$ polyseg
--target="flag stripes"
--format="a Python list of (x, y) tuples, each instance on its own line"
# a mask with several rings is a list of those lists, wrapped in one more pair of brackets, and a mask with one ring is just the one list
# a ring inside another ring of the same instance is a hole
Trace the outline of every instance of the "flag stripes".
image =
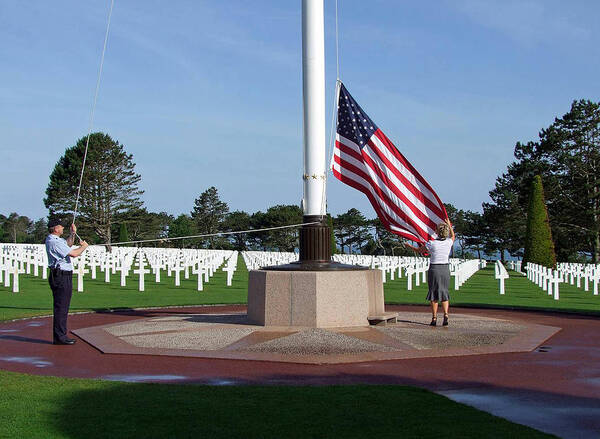
[[(351, 150), (347, 146), (336, 141), (336, 150), (334, 154), (334, 161), (339, 165), (334, 168), (334, 176), (347, 184), (349, 179), (357, 184), (350, 186), (360, 190), (368, 196), (380, 219), (386, 228), (392, 231), (402, 231), (411, 235), (405, 237), (418, 242), (422, 241), (428, 236), (424, 229), (428, 228), (420, 221), (416, 222), (406, 212), (406, 207), (399, 202), (394, 194), (389, 192), (381, 180), (373, 176), (374, 172), (365, 165), (362, 156)], [(347, 179), (341, 180), (341, 174)], [(355, 186), (360, 186), (362, 190)]]
[(374, 137), (371, 140), (390, 162), (390, 168), (401, 180), (405, 187), (429, 209), (431, 210), (431, 215), (434, 215), (441, 219), (446, 219), (445, 209), (439, 209), (444, 205), (429, 185), (397, 149), (381, 130), (377, 130)]
[(364, 112), (348, 92), (343, 84), (339, 83), (338, 118), (336, 138), (331, 166), (334, 176), (344, 183), (364, 193), (368, 198), (384, 226), (392, 232), (417, 242), (425, 242), (434, 238), (436, 225), (448, 218), (444, 206), (431, 187), (385, 135)]
[(375, 197), (371, 191), (372, 191), (368, 184), (362, 184), (358, 181), (341, 174), (338, 170), (340, 166), (334, 166), (333, 171), (334, 176), (346, 184), (362, 192), (367, 196), (380, 219), (386, 228), (394, 233), (395, 233), (413, 241), (420, 242), (422, 239), (417, 234), (408, 232), (408, 230), (397, 227), (390, 222), (387, 215), (378, 205)]

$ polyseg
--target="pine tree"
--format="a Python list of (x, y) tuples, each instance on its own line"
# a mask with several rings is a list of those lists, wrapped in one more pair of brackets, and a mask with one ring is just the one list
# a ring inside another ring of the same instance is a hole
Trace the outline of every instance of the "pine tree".
[(545, 202), (541, 177), (540, 175), (536, 175), (532, 181), (528, 207), (523, 266), (530, 262), (553, 268), (556, 266), (556, 259), (554, 245), (550, 227), (548, 214)]
[[(143, 203), (139, 197), (144, 193), (138, 187), (141, 177), (136, 173), (132, 155), (126, 153), (124, 146), (105, 133), (91, 133), (89, 140), (89, 146), (81, 188), (77, 219), (78, 235), (93, 240), (94, 233), (99, 241), (109, 244), (111, 240), (111, 229), (116, 218), (129, 210), (142, 208)], [(49, 209), (50, 217), (59, 217), (66, 221), (72, 219), (83, 161), (87, 138), (83, 137), (77, 141), (76, 145), (66, 149), (65, 153), (56, 163), (46, 190), (45, 206)]]
[[(194, 202), (194, 206), (190, 216), (196, 224), (197, 229), (200, 234), (214, 234), (220, 231), (229, 209), (228, 205), (220, 199), (216, 188), (213, 186), (204, 191)], [(203, 247), (207, 247), (213, 249), (223, 245), (225, 239), (212, 236), (211, 237), (198, 239)]]

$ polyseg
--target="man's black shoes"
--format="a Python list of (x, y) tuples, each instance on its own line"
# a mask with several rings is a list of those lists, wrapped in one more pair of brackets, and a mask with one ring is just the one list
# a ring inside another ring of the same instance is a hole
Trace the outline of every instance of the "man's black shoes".
[(53, 342), (54, 345), (72, 345), (76, 343), (76, 339), (74, 339), (66, 338), (61, 340), (55, 339)]

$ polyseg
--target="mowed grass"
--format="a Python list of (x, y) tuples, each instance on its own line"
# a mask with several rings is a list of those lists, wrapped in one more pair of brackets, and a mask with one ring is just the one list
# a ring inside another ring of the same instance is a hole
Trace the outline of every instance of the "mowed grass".
[[(170, 278), (164, 270), (161, 274), (161, 283), (155, 283), (154, 274), (146, 274), (145, 279), (145, 292), (138, 292), (138, 274), (130, 273), (125, 287), (120, 287), (120, 274), (111, 275), (111, 283), (104, 283), (104, 274), (98, 269), (96, 281), (87, 274), (84, 281), (84, 293), (76, 292), (77, 275), (74, 275), (74, 291), (70, 311), (76, 312), (112, 309), (218, 304), (247, 304), (248, 272), (241, 257), (231, 287), (226, 287), (226, 273), (219, 269), (201, 291), (197, 292), (197, 276), (190, 272), (188, 280), (181, 273), (181, 286), (175, 287), (174, 273)], [(487, 268), (479, 271), (468, 280), (458, 291), (454, 291), (454, 279), (451, 278), (450, 293), (452, 306), (500, 307), (600, 314), (600, 295), (594, 296), (590, 282), (590, 292), (565, 283), (560, 284), (560, 300), (556, 301), (544, 291), (521, 274), (510, 271), (510, 278), (505, 281), (505, 296), (500, 296), (498, 281), (494, 279), (494, 264), (489, 264)], [(10, 288), (0, 287), (0, 321), (40, 315), (52, 314), (52, 296), (47, 281), (30, 275), (20, 275), (20, 293), (12, 293)], [(386, 304), (426, 304), (427, 284), (423, 283), (417, 287), (413, 279), (413, 290), (408, 292), (406, 276), (392, 281), (384, 283)]]
[[(215, 387), (194, 385), (134, 384), (89, 380), (31, 376), (0, 371), (0, 411), (3, 420), (0, 424), (0, 438), (180, 438), (195, 437), (218, 438), (227, 437), (250, 438), (358, 438), (375, 437), (430, 438), (447, 436), (464, 438), (511, 437), (546, 438), (551, 436), (491, 415), (422, 389), (397, 386), (347, 386), (299, 387), (253, 386)], [(442, 418), (430, 414), (443, 414)]]
[[(421, 389), (397, 386), (280, 387), (270, 386), (209, 387), (192, 385), (134, 384), (89, 380), (34, 376), (0, 371), (0, 414), (0, 437), (49, 438), (152, 437), (241, 437), (250, 438), (371, 437), (438, 437), (445, 434), (454, 437), (550, 437), (532, 429), (512, 423)], [(99, 270), (95, 281), (86, 276), (84, 293), (73, 292), (71, 312), (112, 309), (213, 304), (245, 304), (247, 300), (248, 271), (240, 258), (231, 288), (226, 286), (226, 273), (219, 269), (200, 293), (196, 289), (196, 276), (190, 273), (190, 279), (181, 278), (181, 287), (174, 287), (174, 278), (162, 273), (162, 282), (156, 285), (153, 275), (146, 275), (145, 292), (139, 292), (137, 274), (129, 275), (126, 287), (120, 287), (120, 275), (112, 275), (110, 284), (104, 283), (104, 275)], [(452, 304), (457, 305), (517, 307), (600, 313), (600, 297), (561, 284), (561, 300), (557, 302), (536, 286), (514, 271), (506, 282), (506, 295), (500, 297), (492, 266), (475, 274), (457, 293), (451, 289)], [(20, 279), (21, 293), (14, 293), (0, 285), (0, 320), (52, 314), (52, 297), (47, 281), (37, 277), (22, 275)], [(407, 292), (405, 278), (385, 283), (386, 303), (426, 304), (426, 283)], [(443, 420), (433, 417), (430, 413), (443, 413)]]
[[(560, 300), (556, 300), (545, 291), (521, 274), (514, 271), (509, 271), (510, 277), (505, 280), (505, 295), (499, 295), (499, 281), (494, 278), (494, 265), (489, 263), (486, 268), (478, 271), (460, 287), (458, 291), (454, 290), (454, 277), (451, 277), (449, 290), (451, 306), (494, 307), (551, 311), (572, 312), (587, 314), (600, 315), (600, 295), (593, 296), (591, 281), (589, 285), (589, 291), (584, 291), (582, 280), (581, 288), (565, 283), (559, 284)], [(421, 282), (420, 286), (416, 288), (413, 274), (413, 290), (407, 291), (407, 277), (386, 282), (385, 287), (385, 302), (391, 304), (429, 304), (426, 300), (427, 292), (427, 284)]]
[[(180, 285), (175, 287), (175, 273), (168, 277), (165, 269), (161, 273), (161, 283), (156, 283), (154, 273), (144, 275), (145, 292), (138, 291), (139, 276), (132, 271), (127, 278), (125, 287), (120, 287), (120, 273), (111, 275), (110, 283), (105, 283), (103, 271), (97, 270), (97, 279), (92, 280), (89, 273), (84, 276), (84, 292), (77, 292), (77, 274), (73, 275), (73, 295), (69, 312), (77, 312), (112, 309), (217, 304), (241, 304), (247, 302), (248, 272), (241, 256), (230, 287), (226, 286), (226, 273), (220, 269), (216, 271), (208, 283), (203, 282), (203, 291), (197, 291), (197, 275), (189, 272), (189, 279), (185, 279), (182, 271)], [(19, 275), (20, 293), (12, 293), (12, 287), (6, 288), (0, 285), (0, 321), (40, 315), (52, 314), (52, 294), (47, 280), (29, 275)]]

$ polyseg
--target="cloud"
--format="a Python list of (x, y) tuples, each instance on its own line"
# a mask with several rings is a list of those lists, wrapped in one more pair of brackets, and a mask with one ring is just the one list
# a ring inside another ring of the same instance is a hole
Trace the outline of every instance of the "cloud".
[(591, 34), (590, 29), (583, 27), (575, 17), (564, 15), (564, 8), (553, 8), (551, 3), (547, 1), (525, 0), (464, 0), (447, 4), (453, 6), (470, 19), (480, 25), (502, 33), (519, 44), (528, 47), (532, 47), (552, 41), (561, 40), (585, 40), (590, 38)]

